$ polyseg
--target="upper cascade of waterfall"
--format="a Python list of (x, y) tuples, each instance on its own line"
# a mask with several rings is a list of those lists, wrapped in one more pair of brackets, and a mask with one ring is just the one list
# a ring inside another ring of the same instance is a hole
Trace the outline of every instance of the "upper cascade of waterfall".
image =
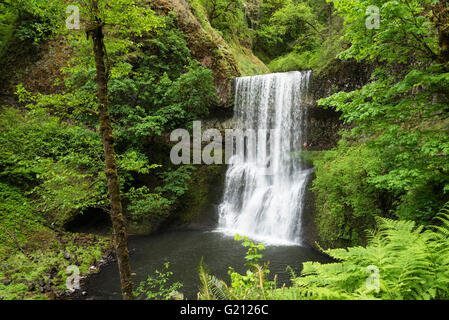
[(310, 171), (301, 161), (299, 153), (306, 143), (307, 127), (307, 109), (305, 105), (309, 89), (311, 71), (298, 72), (279, 73), (237, 78), (236, 82), (234, 116), (235, 129), (241, 129), (245, 135), (243, 147), (237, 149), (226, 174), (225, 190), (223, 200), (219, 207), (219, 220), (218, 229), (227, 233), (237, 233), (268, 244), (292, 244), (297, 245), (301, 243), (301, 217), (304, 205), (304, 193)]

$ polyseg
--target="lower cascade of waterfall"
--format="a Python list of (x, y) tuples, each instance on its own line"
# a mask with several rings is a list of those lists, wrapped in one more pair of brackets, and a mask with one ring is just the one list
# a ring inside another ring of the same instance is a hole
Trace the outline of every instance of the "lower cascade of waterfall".
[[(305, 107), (311, 75), (311, 71), (299, 72), (289, 72), (237, 78), (236, 85), (234, 116), (233, 122), (236, 129), (241, 129), (245, 134), (243, 148), (238, 148), (230, 160), (230, 165), (227, 171), (223, 201), (219, 207), (219, 215), (218, 230), (226, 233), (243, 235), (268, 244), (291, 245), (301, 244), (301, 218), (304, 205), (304, 195), (309, 175), (312, 169), (308, 169), (301, 160), (300, 153), (306, 143), (307, 133), (307, 108)], [(251, 139), (246, 136), (246, 132), (255, 132)]]

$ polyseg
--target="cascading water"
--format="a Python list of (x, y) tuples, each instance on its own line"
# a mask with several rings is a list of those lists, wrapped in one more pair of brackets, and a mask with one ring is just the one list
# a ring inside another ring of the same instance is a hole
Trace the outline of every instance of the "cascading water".
[(300, 244), (301, 220), (304, 193), (310, 171), (301, 161), (298, 153), (306, 142), (307, 123), (305, 102), (307, 98), (311, 71), (281, 73), (237, 78), (234, 113), (234, 125), (245, 132), (253, 130), (257, 133), (255, 139), (245, 139), (244, 148), (238, 149), (230, 161), (230, 165), (227, 172), (223, 202), (219, 205), (219, 219), (218, 230), (230, 233), (238, 233), (266, 243), (277, 244)]
[[(219, 230), (233, 235), (237, 233), (268, 244), (289, 245), (287, 246), (269, 246), (264, 253), (264, 258), (270, 261), (270, 273), (278, 275), (278, 284), (288, 283), (291, 278), (290, 272), (286, 272), (286, 266), (300, 267), (304, 261), (333, 262), (328, 258), (311, 249), (300, 246), (300, 224), (303, 205), (303, 193), (306, 186), (309, 171), (297, 155), (306, 141), (306, 100), (310, 76), (310, 72), (292, 72), (240, 78), (236, 80), (235, 127), (242, 129), (254, 129), (264, 131), (274, 129), (274, 133), (266, 137), (262, 134), (256, 142), (248, 140), (246, 146), (233, 157), (227, 173), (224, 199), (220, 207)], [(130, 237), (129, 245), (135, 253), (129, 257), (136, 275), (133, 279), (138, 282), (146, 280), (150, 271), (160, 267), (160, 262), (169, 259), (174, 281), (180, 281), (184, 284), (182, 291), (188, 299), (196, 299), (198, 292), (199, 281), (196, 270), (199, 261), (204, 258), (205, 263), (215, 271), (218, 278), (226, 278), (227, 266), (235, 266), (238, 272), (244, 272), (243, 259), (246, 250), (230, 238), (209, 230), (210, 219), (206, 219), (204, 228), (189, 228), (164, 232), (147, 236)], [(79, 296), (83, 299), (120, 299), (120, 278), (117, 266), (112, 264), (105, 267), (101, 272), (89, 278), (86, 296)], [(212, 210), (208, 213), (203, 213), (209, 217), (216, 213)], [(256, 152), (252, 152), (256, 146)]]

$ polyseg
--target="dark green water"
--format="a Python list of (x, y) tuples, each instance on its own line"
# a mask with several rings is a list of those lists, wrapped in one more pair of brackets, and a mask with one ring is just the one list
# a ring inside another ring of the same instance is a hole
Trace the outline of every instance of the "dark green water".
[[(232, 237), (209, 229), (186, 229), (179, 231), (174, 231), (148, 236), (135, 236), (129, 238), (129, 246), (131, 254), (130, 259), (135, 284), (146, 279), (149, 274), (153, 274), (155, 269), (162, 270), (164, 262), (169, 261), (174, 280), (179, 281), (185, 285), (179, 290), (187, 299), (196, 299), (199, 283), (197, 268), (202, 256), (211, 273), (229, 283), (228, 267), (231, 266), (241, 273), (247, 270), (244, 266), (246, 249)], [(271, 278), (274, 274), (278, 274), (278, 284), (289, 283), (290, 274), (286, 269), (287, 265), (293, 267), (296, 272), (300, 271), (302, 262), (311, 260), (315, 261), (328, 262), (328, 258), (311, 249), (299, 246), (268, 246), (264, 252), (264, 261), (270, 261)], [(87, 283), (87, 295), (82, 298), (89, 299), (121, 299), (119, 275), (117, 265), (113, 263), (105, 267), (101, 273), (92, 276)]]

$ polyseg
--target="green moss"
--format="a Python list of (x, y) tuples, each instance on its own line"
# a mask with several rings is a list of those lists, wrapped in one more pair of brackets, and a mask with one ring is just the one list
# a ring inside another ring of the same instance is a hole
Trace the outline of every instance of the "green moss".
[(180, 200), (176, 210), (176, 222), (180, 224), (186, 224), (191, 222), (201, 214), (206, 206), (216, 194), (213, 190), (217, 186), (223, 185), (226, 166), (222, 165), (203, 165), (198, 167), (196, 171), (192, 175), (191, 180), (189, 184), (189, 188)]
[(190, 5), (195, 16), (211, 39), (206, 39), (217, 44), (218, 48), (211, 51), (214, 57), (224, 57), (217, 60), (218, 69), (223, 77), (238, 76), (235, 72), (233, 62), (235, 61), (241, 76), (246, 76), (269, 73), (269, 69), (260, 59), (256, 57), (250, 49), (240, 44), (239, 40), (235, 37), (227, 41), (222, 37), (220, 31), (213, 28), (208, 20), (206, 11), (200, 1), (196, 0), (189, 0)]
[(319, 236), (321, 240), (320, 245), (327, 247), (338, 247), (362, 245), (366, 243), (366, 234), (360, 230), (372, 229), (375, 225), (375, 217), (383, 215), (381, 203), (382, 192), (370, 183), (369, 177), (382, 170), (382, 164), (379, 160), (377, 154), (363, 144), (352, 144), (343, 139), (337, 148), (322, 152), (318, 159), (313, 160), (316, 177), (313, 183), (313, 190), (316, 197), (316, 216), (315, 220)]
[(159, 223), (156, 224), (154, 221), (148, 219), (137, 222), (133, 222), (127, 225), (127, 230), (128, 234), (134, 235), (139, 234), (149, 234), (156, 230)]
[(206, 30), (211, 30), (213, 29), (210, 24), (208, 20), (206, 10), (203, 6), (199, 0), (191, 0), (187, 1), (189, 2), (191, 9), (193, 13), (200, 23), (202, 27)]
[(303, 162), (309, 165), (314, 166), (316, 161), (317, 161), (321, 160), (324, 156), (325, 155), (325, 151), (307, 150), (300, 150), (302, 151), (295, 152), (291, 154), (291, 156), (296, 157), (300, 157)]
[[(46, 238), (48, 242), (41, 242), (40, 248), (32, 250), (29, 246), (23, 245), (24, 250), (26, 250), (27, 256), (12, 246), (9, 247), (9, 252), (7, 255), (3, 254), (0, 258), (2, 262), (0, 266), (0, 280), (5, 279), (12, 280), (9, 285), (0, 284), (0, 299), (9, 300), (25, 299), (36, 300), (55, 298), (57, 294), (66, 290), (66, 281), (67, 277), (66, 270), (68, 266), (73, 265), (78, 267), (82, 276), (88, 274), (90, 267), (102, 259), (103, 255), (108, 254), (111, 249), (111, 243), (108, 238), (98, 237), (89, 235), (75, 234), (71, 234), (67, 233), (62, 236), (57, 236), (49, 229), (46, 234), (41, 233), (38, 237), (35, 233), (27, 236), (35, 241), (39, 238)], [(39, 289), (44, 282), (45, 292), (41, 293)], [(69, 259), (65, 258), (63, 254), (65, 252), (70, 255)]]
[(258, 58), (253, 54), (251, 50), (240, 45), (240, 44), (236, 39), (230, 43), (230, 47), (231, 51), (236, 59), (238, 64), (239, 70), (242, 76), (247, 76), (270, 73), (268, 67)]

